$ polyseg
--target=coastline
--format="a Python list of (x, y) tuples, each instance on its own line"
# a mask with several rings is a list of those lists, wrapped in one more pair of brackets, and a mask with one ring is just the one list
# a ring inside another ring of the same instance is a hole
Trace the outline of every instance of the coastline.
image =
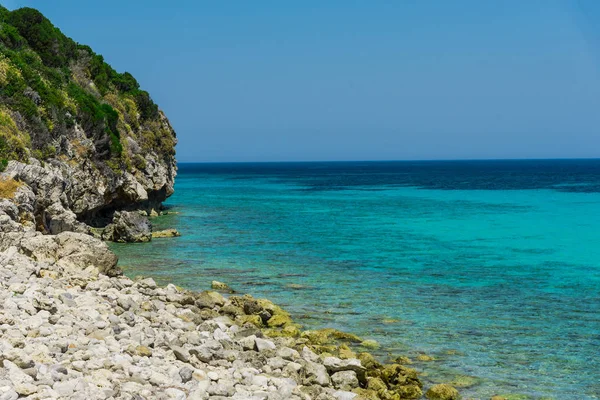
[[(81, 269), (81, 264), (91, 264), (82, 258), (71, 258), (67, 263), (62, 256), (50, 262), (24, 256), (14, 246), (0, 253), (3, 276), (0, 297), (5, 306), (1, 314), (3, 368), (1, 378), (2, 398), (16, 398), (15, 394), (39, 398), (76, 397), (99, 398), (135, 398), (136, 393), (145, 398), (238, 398), (400, 399), (421, 397), (423, 392), (417, 371), (400, 364), (381, 365), (368, 352), (356, 353), (351, 348), (361, 340), (354, 335), (332, 330), (302, 331), (285, 311), (268, 300), (235, 295), (226, 298), (216, 291), (191, 292), (171, 284), (159, 288), (151, 277), (135, 281), (114, 272), (109, 276), (99, 272), (103, 269), (93, 264)], [(451, 399), (456, 397), (429, 397)]]
[[(23, 222), (21, 213), (31, 203), (27, 183), (16, 187), (14, 199), (0, 200), (0, 271), (3, 275), (0, 298), (5, 307), (0, 316), (0, 330), (7, 339), (2, 341), (2, 367), (0, 373), (1, 398), (13, 399), (20, 395), (36, 398), (79, 398), (81, 393), (90, 398), (135, 398), (136, 393), (145, 398), (217, 398), (384, 399), (459, 399), (459, 391), (448, 384), (427, 382), (406, 357), (397, 356), (388, 364), (383, 364), (368, 352), (376, 344), (363, 341), (354, 334), (328, 329), (303, 331), (287, 312), (269, 300), (231, 294), (226, 285), (214, 285), (228, 296), (212, 291), (194, 292), (180, 288), (171, 283), (161, 288), (151, 278), (136, 280), (123, 276), (117, 265), (118, 258), (103, 241), (84, 233), (64, 231), (56, 235), (40, 233), (29, 221)], [(523, 398), (523, 396), (492, 396), (494, 400)]]

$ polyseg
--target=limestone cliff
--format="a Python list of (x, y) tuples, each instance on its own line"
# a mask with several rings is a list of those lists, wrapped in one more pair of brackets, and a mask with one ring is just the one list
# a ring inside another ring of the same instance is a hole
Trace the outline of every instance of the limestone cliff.
[(0, 197), (16, 197), (12, 200), (19, 208), (19, 222), (45, 233), (57, 234), (66, 231), (89, 233), (112, 222), (115, 212), (121, 210), (138, 210), (148, 213), (159, 210), (162, 202), (172, 194), (176, 170), (175, 153), (176, 135), (168, 120), (131, 74), (117, 72), (89, 47), (78, 43), (67, 37), (37, 10), (26, 8), (10, 11), (0, 6), (0, 185), (18, 185), (18, 190), (0, 190)]

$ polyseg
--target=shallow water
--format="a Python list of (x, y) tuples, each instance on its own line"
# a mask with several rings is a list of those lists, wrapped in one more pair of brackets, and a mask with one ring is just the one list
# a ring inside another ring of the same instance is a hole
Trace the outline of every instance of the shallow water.
[[(152, 222), (159, 228), (176, 227), (184, 236), (174, 239), (158, 239), (149, 244), (113, 245), (128, 275), (149, 275), (164, 283), (171, 282), (193, 289), (207, 289), (212, 279), (224, 281), (240, 292), (266, 297), (286, 307), (306, 327), (330, 326), (356, 333), (382, 343), (381, 354), (416, 356), (421, 351), (434, 356), (436, 361), (416, 364), (432, 382), (462, 380), (473, 386), (460, 390), (465, 397), (486, 398), (499, 393), (523, 393), (535, 398), (590, 399), (600, 398), (600, 188), (600, 160), (555, 161), (384, 162), (371, 163), (181, 164), (175, 194), (167, 203), (176, 214), (159, 217)], [(478, 377), (466, 382), (464, 376)]]

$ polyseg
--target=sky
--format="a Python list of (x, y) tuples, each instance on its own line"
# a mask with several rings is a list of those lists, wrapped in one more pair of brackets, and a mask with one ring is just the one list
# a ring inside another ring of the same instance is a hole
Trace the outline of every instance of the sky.
[(27, 6), (39, 9), (66, 34), (100, 53), (117, 71), (130, 71), (166, 113), (178, 135), (177, 158), (183, 162), (450, 159), (600, 157), (600, 2), (596, 0), (516, 0), (494, 1), (468, 0), (393, 0), (214, 1), (192, 0), (164, 1), (0, 0), (9, 9)]

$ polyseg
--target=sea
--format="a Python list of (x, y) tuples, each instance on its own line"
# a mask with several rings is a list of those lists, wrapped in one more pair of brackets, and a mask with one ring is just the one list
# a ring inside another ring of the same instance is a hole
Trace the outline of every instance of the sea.
[[(449, 381), (459, 388), (463, 398), (488, 399), (493, 395), (511, 394), (513, 399), (600, 399), (600, 160), (559, 160), (432, 161), (180, 164), (174, 194), (166, 203), (169, 214), (152, 219), (155, 229), (175, 228), (183, 234), (180, 238), (156, 239), (146, 244), (112, 245), (127, 276), (151, 276), (161, 283), (173, 283), (193, 290), (209, 290), (212, 279), (228, 283), (236, 291), (270, 299), (287, 309), (305, 329), (332, 327), (377, 341), (382, 346), (373, 352), (384, 361), (401, 355), (410, 357), (427, 385)], [(417, 361), (420, 353), (433, 357), (433, 361)]]

